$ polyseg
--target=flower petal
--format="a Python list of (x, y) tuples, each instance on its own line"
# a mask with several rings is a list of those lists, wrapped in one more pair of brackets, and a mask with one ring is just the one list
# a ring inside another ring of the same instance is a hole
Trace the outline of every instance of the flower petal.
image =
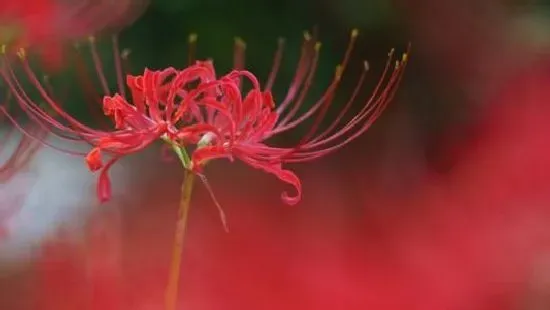
[(282, 200), (289, 205), (294, 205), (298, 203), (301, 199), (301, 182), (298, 176), (293, 172), (289, 170), (277, 169), (271, 172), (276, 175), (280, 180), (289, 184), (293, 185), (296, 191), (296, 196), (289, 196), (286, 191), (281, 194)]
[(114, 157), (104, 166), (100, 173), (98, 180), (97, 187), (96, 186), (97, 195), (101, 203), (107, 202), (112, 197), (111, 182), (108, 173), (109, 169), (122, 157)]
[(94, 172), (102, 168), (103, 167), (101, 149), (97, 147), (93, 149), (87, 154), (85, 159), (87, 164), (90, 171)]
[(282, 181), (291, 185), (295, 188), (296, 192), (295, 196), (290, 196), (286, 191), (281, 194), (281, 197), (284, 202), (289, 205), (294, 205), (298, 203), (301, 199), (302, 193), (301, 186), (301, 182), (298, 176), (293, 172), (282, 168), (281, 164), (274, 164), (267, 162), (262, 162), (255, 159), (246, 155), (242, 156), (237, 155), (242, 161), (246, 163), (255, 168), (263, 170), (278, 177)]
[(200, 172), (201, 168), (202, 168), (203, 164), (212, 159), (225, 158), (232, 159), (231, 153), (222, 146), (207, 146), (196, 149), (193, 153), (192, 156), (193, 168), (195, 171)]

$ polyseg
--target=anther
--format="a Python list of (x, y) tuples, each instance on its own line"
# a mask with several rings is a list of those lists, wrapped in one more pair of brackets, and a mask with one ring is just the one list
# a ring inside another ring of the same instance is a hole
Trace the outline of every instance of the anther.
[(335, 74), (335, 78), (336, 80), (340, 80), (342, 76), (343, 72), (343, 67), (342, 65), (338, 65), (337, 67), (336, 65)]
[(237, 47), (245, 49), (246, 47), (246, 43), (243, 39), (239, 37), (235, 37), (234, 40), (235, 44)]
[(315, 51), (317, 51), (317, 53), (320, 49), (322, 45), (322, 43), (320, 42), (316, 42), (315, 46), (314, 47)]
[(121, 54), (121, 58), (123, 59), (127, 59), (131, 53), (131, 50), (128, 48), (126, 48), (122, 50)]

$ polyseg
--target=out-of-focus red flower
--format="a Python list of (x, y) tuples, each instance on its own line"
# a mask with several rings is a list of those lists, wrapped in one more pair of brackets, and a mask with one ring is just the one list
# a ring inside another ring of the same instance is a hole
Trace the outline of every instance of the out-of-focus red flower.
[[(393, 211), (382, 211), (369, 208), (379, 219), (372, 219), (383, 235), (391, 235), (390, 240), (401, 247), (400, 257), (414, 274), (408, 281), (414, 281), (414, 287), (408, 287), (404, 280), (398, 289), (412, 296), (431, 296), (423, 300), (415, 300), (415, 304), (423, 304), (417, 309), (545, 309), (549, 307), (547, 296), (533, 288), (546, 282), (550, 277), (544, 270), (550, 248), (550, 193), (550, 145), (547, 133), (550, 128), (546, 116), (550, 110), (550, 93), (547, 86), (550, 81), (550, 65), (546, 62), (532, 64), (502, 85), (498, 92), (485, 99), (486, 107), (466, 142), (449, 149), (454, 163), (445, 175), (429, 176), (426, 185), (417, 190), (421, 194), (415, 199), (400, 200), (384, 207)], [(386, 197), (381, 202), (392, 201)], [(410, 211), (403, 211), (402, 204)]]
[(63, 63), (63, 45), (68, 41), (94, 34), (110, 27), (120, 28), (132, 22), (143, 10), (148, 2), (147, 0), (130, 1), (130, 0), (117, 1), (103, 0), (99, 1), (83, 0), (23, 0), (19, 1), (3, 1), (0, 5), (0, 44), (12, 52), (16, 52), (21, 48), (32, 48), (40, 53), (44, 64), (49, 68), (59, 68)]
[(57, 1), (53, 0), (24, 0), (22, 1), (3, 1), (0, 7), (0, 20), (2, 24), (2, 35), (0, 39), (2, 44), (9, 44), (15, 42), (17, 46), (22, 47), (26, 46), (31, 42), (43, 42), (46, 38), (54, 36), (55, 32), (51, 27), (56, 27), (57, 22), (52, 22), (60, 17), (59, 12), (60, 7)]
[(123, 271), (119, 252), (123, 249), (119, 241), (121, 234), (121, 220), (116, 211), (110, 210), (103, 216), (97, 217), (86, 226), (83, 242), (75, 244), (66, 234), (59, 234), (59, 238), (55, 238), (45, 245), (41, 251), (42, 260), (37, 265), (36, 281), (38, 290), (35, 303), (41, 305), (40, 309), (91, 309), (119, 310), (126, 309), (124, 304), (126, 292), (121, 289)]

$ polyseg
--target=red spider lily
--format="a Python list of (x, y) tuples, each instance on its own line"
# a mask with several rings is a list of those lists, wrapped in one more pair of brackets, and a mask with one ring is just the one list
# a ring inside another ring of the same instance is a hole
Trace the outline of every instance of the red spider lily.
[[(236, 40), (235, 65), (236, 69), (228, 74), (217, 78), (211, 61), (198, 62), (181, 71), (172, 68), (156, 71), (146, 70), (142, 76), (128, 76), (126, 82), (132, 93), (132, 105), (124, 97), (124, 88), (121, 81), (122, 71), (119, 60), (116, 67), (120, 93), (108, 97), (108, 89), (104, 85), (105, 95), (103, 102), (104, 113), (113, 119), (115, 127), (113, 131), (96, 130), (80, 122), (67, 113), (49, 94), (30, 67), (24, 53), (19, 54), (23, 70), (44, 101), (57, 115), (69, 124), (65, 125), (40, 109), (23, 90), (9, 62), (5, 60), (2, 75), (20, 105), (32, 119), (56, 131), (79, 137), (96, 147), (85, 156), (89, 167), (93, 171), (101, 169), (98, 185), (98, 195), (103, 202), (110, 197), (110, 184), (107, 173), (110, 167), (122, 156), (139, 151), (159, 139), (166, 141), (177, 153), (185, 167), (199, 173), (204, 163), (215, 158), (237, 158), (254, 167), (276, 175), (279, 179), (294, 186), (298, 194), (294, 198), (283, 192), (283, 200), (289, 204), (296, 204), (301, 198), (301, 186), (299, 178), (292, 172), (281, 167), (283, 163), (303, 162), (321, 157), (345, 145), (366, 131), (381, 113), (393, 96), (401, 78), (407, 61), (405, 53), (402, 61), (397, 61), (390, 75), (393, 53), (392, 51), (383, 74), (374, 92), (360, 111), (343, 126), (336, 129), (358, 96), (363, 84), (368, 66), (364, 70), (350, 98), (331, 125), (319, 134), (317, 130), (328, 110), (347, 64), (358, 33), (354, 30), (342, 64), (337, 68), (335, 77), (321, 98), (305, 114), (294, 117), (305, 99), (314, 77), (319, 53), (320, 43), (306, 35), (295, 77), (283, 102), (276, 109), (271, 91), (282, 57), (283, 45), (282, 40), (275, 56), (274, 66), (263, 91), (257, 79), (251, 72), (239, 69), (244, 61), (244, 45), (241, 40)], [(274, 147), (265, 144), (266, 139), (294, 128), (315, 114), (319, 112), (312, 127), (298, 145), (290, 148)], [(252, 88), (243, 99), (240, 88), (241, 78), (251, 82)], [(105, 81), (97, 54), (93, 54), (100, 80)], [(115, 156), (104, 165), (101, 159), (103, 150)], [(191, 144), (198, 146), (189, 160), (185, 147)], [(190, 41), (194, 43), (196, 37), (191, 36)]]
[[(0, 5), (0, 43), (8, 45), (12, 51), (16, 51), (20, 48), (32, 46), (39, 50), (45, 65), (51, 68), (59, 68), (63, 63), (63, 45), (65, 41), (83, 37), (103, 30), (109, 27), (115, 27), (119, 28), (128, 24), (146, 8), (147, 0), (131, 1), (112, 1), (104, 0), (100, 1), (80, 0), (73, 1), (45, 0), (22, 0), (20, 1), (3, 1)], [(105, 14), (106, 10), (110, 14)]]

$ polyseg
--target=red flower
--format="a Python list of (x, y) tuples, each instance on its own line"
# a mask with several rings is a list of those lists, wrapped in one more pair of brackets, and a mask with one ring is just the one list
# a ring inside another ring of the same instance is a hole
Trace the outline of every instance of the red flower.
[[(55, 132), (60, 131), (63, 138), (80, 138), (94, 146), (93, 150), (84, 156), (91, 171), (101, 170), (98, 185), (98, 195), (103, 202), (110, 197), (110, 184), (107, 174), (110, 167), (122, 156), (139, 151), (157, 140), (162, 139), (176, 152), (185, 168), (200, 174), (202, 166), (208, 161), (217, 158), (237, 158), (253, 167), (275, 175), (281, 180), (294, 186), (298, 193), (293, 197), (283, 192), (282, 199), (289, 204), (296, 204), (301, 198), (301, 180), (291, 171), (283, 168), (282, 164), (308, 161), (326, 155), (350, 142), (366, 131), (392, 98), (406, 65), (406, 53), (401, 61), (397, 61), (390, 75), (393, 51), (382, 76), (374, 92), (359, 111), (343, 126), (337, 127), (359, 95), (368, 67), (366, 66), (350, 98), (331, 125), (322, 132), (318, 133), (319, 124), (327, 113), (348, 62), (358, 32), (354, 30), (342, 64), (337, 68), (335, 77), (321, 98), (304, 114), (296, 116), (312, 83), (316, 68), (320, 44), (307, 35), (295, 77), (283, 102), (276, 108), (271, 91), (282, 56), (282, 40), (276, 53), (274, 67), (263, 90), (255, 76), (249, 71), (241, 70), (244, 54), (244, 42), (236, 40), (235, 70), (217, 79), (211, 61), (200, 61), (182, 70), (172, 68), (156, 71), (146, 70), (142, 76), (127, 76), (126, 83), (131, 92), (132, 104), (125, 99), (120, 61), (117, 62), (117, 74), (120, 92), (111, 97), (105, 82), (101, 64), (92, 47), (92, 55), (104, 89), (103, 108), (104, 114), (112, 118), (115, 129), (111, 131), (93, 129), (73, 118), (54, 100), (32, 71), (23, 52), (19, 54), (23, 70), (31, 83), (35, 86), (42, 98), (63, 123), (50, 116), (29, 99), (20, 85), (9, 62), (5, 61), (1, 74), (20, 105), (32, 119)], [(310, 130), (296, 146), (287, 148), (267, 145), (267, 139), (296, 127), (318, 112)], [(241, 93), (241, 80), (249, 81), (253, 87), (244, 97)], [(103, 165), (101, 156), (104, 150), (115, 156)], [(190, 145), (197, 146), (190, 159), (186, 148)], [(118, 46), (115, 39), (115, 51), (118, 55)]]
[(57, 24), (51, 22), (59, 17), (60, 9), (58, 1), (50, 0), (24, 0), (20, 1), (3, 1), (0, 7), (0, 20), (2, 24), (1, 43), (6, 44), (15, 40), (26, 42), (36, 39), (44, 39), (45, 36), (53, 34), (52, 28)]
[[(107, 27), (119, 27), (124, 26), (132, 21), (142, 12), (147, 0), (132, 1), (124, 0), (115, 2), (109, 1), (88, 1), (84, 0), (65, 2), (54, 0), (20, 0), (16, 1), (3, 1), (0, 5), (0, 44), (7, 45), (13, 51), (32, 46), (40, 52), (45, 65), (51, 68), (55, 68), (63, 65), (63, 43), (68, 40), (74, 40), (102, 30)], [(106, 10), (110, 14), (105, 14)]]

